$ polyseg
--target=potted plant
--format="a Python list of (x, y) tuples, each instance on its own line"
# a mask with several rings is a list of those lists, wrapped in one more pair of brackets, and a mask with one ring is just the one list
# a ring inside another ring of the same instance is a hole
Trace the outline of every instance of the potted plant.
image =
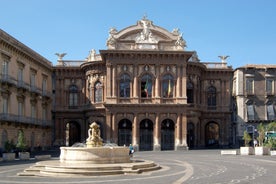
[(244, 131), (243, 138), (245, 147), (244, 145), (244, 147), (240, 147), (240, 154), (243, 155), (252, 155), (254, 154), (254, 150), (252, 146), (251, 148), (249, 144), (252, 139), (248, 132), (246, 131)]
[(3, 155), (3, 161), (10, 161), (15, 159), (15, 153), (12, 152), (15, 147), (14, 142), (13, 144), (13, 140), (9, 141), (9, 140), (5, 142), (4, 149), (5, 149)]
[(20, 130), (18, 135), (18, 139), (16, 147), (17, 148), (19, 152), (18, 155), (20, 160), (29, 160), (30, 158), (30, 154), (31, 153), (27, 152), (27, 146), (25, 142), (25, 139), (23, 130)]
[(258, 146), (255, 147), (255, 155), (268, 155), (270, 151), (270, 149), (269, 148), (264, 146), (265, 134), (265, 127), (262, 123), (258, 125), (257, 129), (258, 133), (258, 138), (257, 136), (258, 142)]

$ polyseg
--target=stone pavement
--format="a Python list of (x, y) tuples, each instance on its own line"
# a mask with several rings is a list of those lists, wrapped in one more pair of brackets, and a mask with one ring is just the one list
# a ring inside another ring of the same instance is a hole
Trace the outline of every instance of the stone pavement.
[(219, 150), (191, 150), (187, 151), (165, 151), (157, 152), (153, 151), (145, 152), (135, 152), (133, 159), (140, 159), (151, 160), (160, 165), (163, 168), (159, 171), (147, 172), (140, 174), (115, 175), (111, 176), (63, 177), (37, 177), (17, 176), (17, 173), (21, 172), (26, 168), (30, 167), (35, 162), (34, 160), (26, 161), (0, 162), (0, 183), (11, 184), (18, 184), (22, 183), (35, 184), (48, 184), (52, 183), (57, 184), (71, 184), (76, 183), (80, 184), (97, 183), (128, 184), (128, 183), (135, 184), (147, 183), (152, 184), (179, 184), (183, 183), (192, 184), (232, 184), (236, 183), (243, 184), (251, 183), (256, 184), (272, 184), (276, 183), (276, 156), (261, 156), (221, 155)]

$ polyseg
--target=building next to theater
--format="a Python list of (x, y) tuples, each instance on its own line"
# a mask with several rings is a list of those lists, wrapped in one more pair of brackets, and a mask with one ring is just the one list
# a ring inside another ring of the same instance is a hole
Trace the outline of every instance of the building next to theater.
[(58, 65), (53, 67), (54, 95), (55, 102), (53, 111), (55, 130), (55, 145), (71, 145), (76, 142), (84, 142), (87, 136), (88, 127), (91, 122), (97, 122), (101, 128), (101, 133), (104, 141), (121, 145), (128, 145), (132, 143), (137, 150), (176, 150), (198, 147), (219, 147), (233, 145), (231, 114), (231, 91), (233, 70), (225, 61), (226, 57), (222, 57), (222, 62), (211, 63), (205, 62), (200, 62), (195, 51), (185, 51), (186, 43), (178, 29), (174, 29), (172, 33), (154, 24), (145, 17), (134, 25), (118, 31), (114, 28), (110, 29), (107, 41), (107, 50), (100, 50), (98, 55), (95, 50), (91, 50), (87, 59), (78, 61), (58, 59)]
[(48, 147), (52, 141), (52, 118), (51, 114), (52, 104), (52, 63), (35, 52), (31, 49), (14, 38), (2, 30), (0, 30), (0, 101), (0, 152), (3, 151), (5, 143), (8, 141), (16, 144), (20, 130), (23, 131), (27, 145), (32, 149)]

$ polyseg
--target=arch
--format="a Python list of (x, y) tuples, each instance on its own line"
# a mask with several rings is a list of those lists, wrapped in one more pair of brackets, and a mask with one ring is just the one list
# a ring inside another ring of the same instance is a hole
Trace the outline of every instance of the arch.
[(175, 123), (170, 119), (166, 119), (162, 121), (161, 126), (161, 150), (174, 150), (174, 149), (175, 143), (174, 145), (175, 137)]
[(32, 131), (30, 135), (31, 145), (31, 150), (34, 150), (35, 146), (36, 146), (39, 148), (41, 147), (40, 143), (37, 144), (39, 145), (35, 145), (35, 133), (33, 132)]
[(187, 142), (189, 149), (194, 148), (195, 138), (195, 127), (193, 123), (191, 122), (190, 121), (187, 125)]
[(120, 97), (130, 97), (130, 84), (131, 80), (130, 75), (126, 74), (128, 73), (124, 73), (120, 76), (119, 87), (119, 92)]
[(145, 119), (140, 122), (140, 143), (139, 150), (142, 151), (148, 151), (153, 150), (153, 122), (149, 119)]
[(219, 124), (215, 122), (212, 121), (212, 122), (207, 123), (205, 129), (205, 136), (206, 146), (210, 148), (218, 148), (219, 144), (219, 140), (220, 136), (219, 134), (220, 130)]
[(141, 97), (144, 98), (152, 97), (152, 84), (153, 82), (152, 77), (151, 75), (146, 73), (147, 74), (144, 74), (141, 78), (140, 84), (141, 90)]
[(75, 121), (71, 121), (66, 124), (66, 146), (70, 146), (77, 142), (81, 142), (81, 131), (79, 123)]
[(132, 122), (130, 120), (126, 119), (122, 119), (118, 124), (118, 145), (121, 146), (125, 146), (123, 145), (127, 146), (132, 143)]
[(95, 91), (94, 89), (94, 97), (95, 99), (94, 98), (95, 103), (97, 103), (102, 102), (103, 98), (103, 92), (102, 83), (100, 81), (96, 81), (98, 82), (95, 82), (94, 87)]
[(172, 98), (174, 95), (174, 79), (173, 75), (169, 74), (165, 74), (164, 76), (163, 74), (162, 81), (162, 97), (167, 98)]

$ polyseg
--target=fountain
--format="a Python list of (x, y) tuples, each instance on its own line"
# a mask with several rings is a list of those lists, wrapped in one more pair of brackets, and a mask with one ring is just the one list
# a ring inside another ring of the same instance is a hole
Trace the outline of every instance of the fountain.
[(86, 140), (86, 147), (61, 147), (60, 160), (50, 160), (37, 162), (37, 163), (29, 168), (24, 170), (25, 171), (17, 174), (20, 176), (71, 176), (78, 175), (89, 176), (112, 175), (116, 174), (141, 173), (143, 172), (157, 170), (161, 168), (160, 166), (151, 161), (143, 160), (138, 160), (130, 159), (129, 152), (129, 148), (120, 146), (103, 146), (103, 142), (100, 136), (100, 129), (97, 123), (93, 122), (90, 126), (88, 133), (88, 137)]

